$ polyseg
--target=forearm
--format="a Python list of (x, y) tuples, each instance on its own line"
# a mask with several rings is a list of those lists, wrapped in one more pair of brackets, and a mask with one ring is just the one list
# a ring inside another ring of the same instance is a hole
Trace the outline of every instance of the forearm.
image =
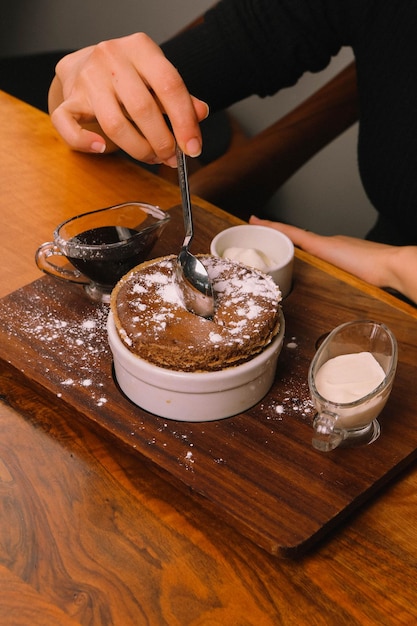
[(251, 217), (250, 223), (263, 224), (279, 230), (288, 236), (295, 245), (315, 256), (353, 274), (369, 283), (382, 288), (389, 288), (399, 292), (417, 304), (417, 246), (393, 246), (346, 236), (323, 236), (286, 224)]
[(324, 236), (299, 229), (294, 229), (291, 238), (296, 245), (313, 255), (324, 260), (370, 283), (380, 287), (388, 287), (400, 291), (400, 273), (396, 270), (398, 265), (395, 261), (399, 249), (386, 245), (346, 236), (339, 235), (331, 236)]
[(417, 246), (403, 246), (401, 247), (392, 247), (388, 262), (388, 269), (390, 282), (389, 286), (401, 293), (417, 304)]
[(376, 286), (395, 290), (417, 303), (417, 246), (393, 246), (345, 236), (339, 236), (325, 237), (304, 231), (298, 234), (299, 245), (308, 252), (341, 268)]

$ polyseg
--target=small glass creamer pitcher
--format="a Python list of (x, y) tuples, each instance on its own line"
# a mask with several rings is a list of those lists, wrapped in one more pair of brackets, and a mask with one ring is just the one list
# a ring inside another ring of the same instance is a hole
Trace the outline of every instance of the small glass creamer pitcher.
[[(314, 433), (312, 443), (316, 449), (327, 452), (341, 445), (346, 446), (362, 445), (371, 443), (379, 437), (380, 427), (377, 418), (385, 405), (391, 392), (397, 364), (398, 354), (397, 342), (391, 330), (383, 324), (368, 320), (357, 320), (342, 324), (333, 330), (318, 348), (309, 368), (308, 381), (311, 397), (317, 412), (313, 422)], [(325, 393), (321, 382), (321, 392), (318, 382), (323, 380), (323, 376), (318, 373), (326, 363), (327, 378), (330, 382), (325, 387)], [(366, 356), (368, 360), (362, 360), (362, 369), (354, 367), (356, 356), (362, 358)], [(338, 371), (330, 374), (329, 363), (331, 359), (331, 366), (338, 364)], [(343, 355), (353, 355), (346, 359), (336, 359)], [(374, 370), (377, 374), (380, 369), (380, 377), (374, 376)], [(349, 370), (345, 364), (349, 362)], [(370, 388), (366, 385), (376, 385)], [(345, 401), (346, 397), (353, 399)]]

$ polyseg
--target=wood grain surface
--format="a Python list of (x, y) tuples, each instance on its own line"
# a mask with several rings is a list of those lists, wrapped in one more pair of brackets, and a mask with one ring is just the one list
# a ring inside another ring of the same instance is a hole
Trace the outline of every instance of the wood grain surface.
[[(188, 423), (160, 418), (137, 407), (122, 395), (112, 376), (112, 359), (106, 335), (107, 306), (90, 303), (81, 287), (50, 278), (41, 279), (0, 300), (0, 352), (9, 356), (7, 362), (25, 376), (29, 384), (35, 384), (64, 403), (146, 459), (158, 471), (210, 507), (215, 514), (273, 554), (297, 555), (310, 547), (350, 512), (373, 494), (417, 456), (417, 433), (414, 429), (414, 402), (407, 390), (414, 379), (417, 356), (417, 336), (414, 320), (383, 303), (365, 298), (364, 293), (297, 259), (293, 291), (282, 304), (287, 328), (274, 386), (263, 400), (244, 414), (210, 423)], [(383, 321), (391, 327), (400, 342), (400, 361), (392, 394), (381, 417), (382, 437), (372, 445), (352, 450), (338, 449), (329, 454), (319, 453), (311, 447), (313, 410), (309, 397), (307, 371), (318, 340), (338, 324), (356, 318)], [(183, 231), (182, 213), (176, 207), (171, 213), (171, 221), (153, 254), (168, 254), (179, 249), (178, 237)], [(194, 205), (194, 215), (200, 231), (194, 245), (196, 251), (206, 251), (217, 228), (210, 214)], [(12, 401), (11, 386), (7, 397)]]
[[(297, 559), (277, 559), (245, 537), (194, 498), (161, 478), (137, 452), (98, 430), (59, 398), (35, 384), (29, 387), (26, 375), (7, 363), (13, 356), (8, 346), (0, 365), (0, 624), (7, 626), (33, 625), (132, 626), (218, 626), (334, 625), (375, 626), (411, 625), (417, 621), (416, 571), (417, 567), (417, 474), (414, 462), (373, 498), (369, 499), (308, 552)], [(70, 152), (53, 130), (46, 115), (0, 92), (0, 208), (3, 226), (0, 230), (1, 297), (15, 291), (41, 276), (32, 260), (37, 246), (51, 237), (54, 226), (64, 219), (80, 212), (134, 199), (150, 201), (167, 209), (180, 201), (178, 190), (123, 159), (91, 157)], [(389, 324), (394, 320), (400, 341), (407, 345), (416, 325), (416, 311), (385, 293), (298, 251), (297, 273), (305, 275), (306, 288), (318, 299), (312, 267), (330, 276), (342, 293), (345, 285), (353, 287), (352, 307), (334, 304), (333, 314), (335, 322), (346, 315), (372, 311), (377, 299)], [(217, 220), (219, 216), (233, 225), (237, 220), (198, 200)], [(406, 372), (415, 364), (414, 352), (401, 351)], [(378, 445), (382, 443), (393, 420), (387, 416)], [(415, 399), (415, 376), (403, 393)], [(404, 439), (416, 436), (414, 422), (404, 434)], [(320, 294), (323, 313), (328, 303), (329, 293)], [(360, 462), (372, 473), (372, 457)], [(287, 300), (287, 321), (291, 318), (291, 299)], [(394, 406), (394, 420), (400, 415), (401, 406)], [(314, 322), (321, 316), (318, 301)], [(303, 315), (303, 305), (297, 305), (298, 314)]]

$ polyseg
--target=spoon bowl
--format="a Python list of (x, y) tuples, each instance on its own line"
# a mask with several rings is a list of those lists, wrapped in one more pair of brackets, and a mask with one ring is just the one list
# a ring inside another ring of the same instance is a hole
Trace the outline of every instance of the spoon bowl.
[(177, 145), (177, 155), (179, 184), (181, 192), (185, 231), (185, 236), (183, 244), (177, 259), (177, 277), (179, 286), (181, 290), (186, 308), (190, 311), (200, 316), (208, 318), (213, 316), (214, 308), (214, 298), (212, 284), (206, 269), (201, 261), (189, 251), (189, 246), (193, 237), (193, 227), (191, 206), (185, 156), (181, 150)]
[(176, 268), (178, 281), (181, 289), (185, 305), (188, 310), (203, 317), (209, 318), (213, 316), (214, 308), (213, 294), (210, 280), (206, 269), (200, 260), (188, 251), (186, 246), (181, 249), (179, 254)]

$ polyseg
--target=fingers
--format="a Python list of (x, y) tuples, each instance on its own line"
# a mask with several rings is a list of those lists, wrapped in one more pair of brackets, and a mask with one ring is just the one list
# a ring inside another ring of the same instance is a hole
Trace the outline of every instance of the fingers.
[(264, 220), (254, 216), (252, 216), (249, 221), (250, 224), (257, 224), (278, 230), (291, 239), (294, 245), (320, 257), (320, 255), (316, 253), (320, 250), (320, 246), (325, 245), (328, 238), (292, 225), (281, 222), (275, 222), (271, 220)]
[[(206, 104), (191, 96), (177, 71), (166, 58), (159, 47), (146, 35), (141, 33), (120, 39), (108, 41), (65, 58), (57, 67), (58, 80), (62, 86), (62, 100), (50, 114), (53, 124), (69, 145), (75, 149), (90, 152), (102, 152), (111, 141), (135, 158), (148, 163), (164, 163), (175, 166), (175, 137), (184, 152), (191, 156), (199, 156), (202, 146), (199, 122), (207, 116), (208, 109)], [(86, 127), (95, 121), (99, 124), (94, 132)], [(169, 118), (172, 130), (167, 125), (165, 115)]]
[[(288, 225), (287, 224), (276, 221), (258, 218), (257, 216), (252, 215), (249, 220), (249, 223), (257, 225), (261, 225), (273, 228), (277, 230), (281, 230), (285, 229), (290, 228), (293, 228)], [(292, 227), (295, 228), (297, 227)]]
[(257, 225), (262, 225), (273, 228), (281, 232), (286, 235), (292, 240), (295, 245), (302, 247), (311, 239), (316, 236), (312, 233), (306, 231), (298, 227), (283, 223), (274, 221), (261, 219), (254, 216), (251, 216), (249, 223)]

